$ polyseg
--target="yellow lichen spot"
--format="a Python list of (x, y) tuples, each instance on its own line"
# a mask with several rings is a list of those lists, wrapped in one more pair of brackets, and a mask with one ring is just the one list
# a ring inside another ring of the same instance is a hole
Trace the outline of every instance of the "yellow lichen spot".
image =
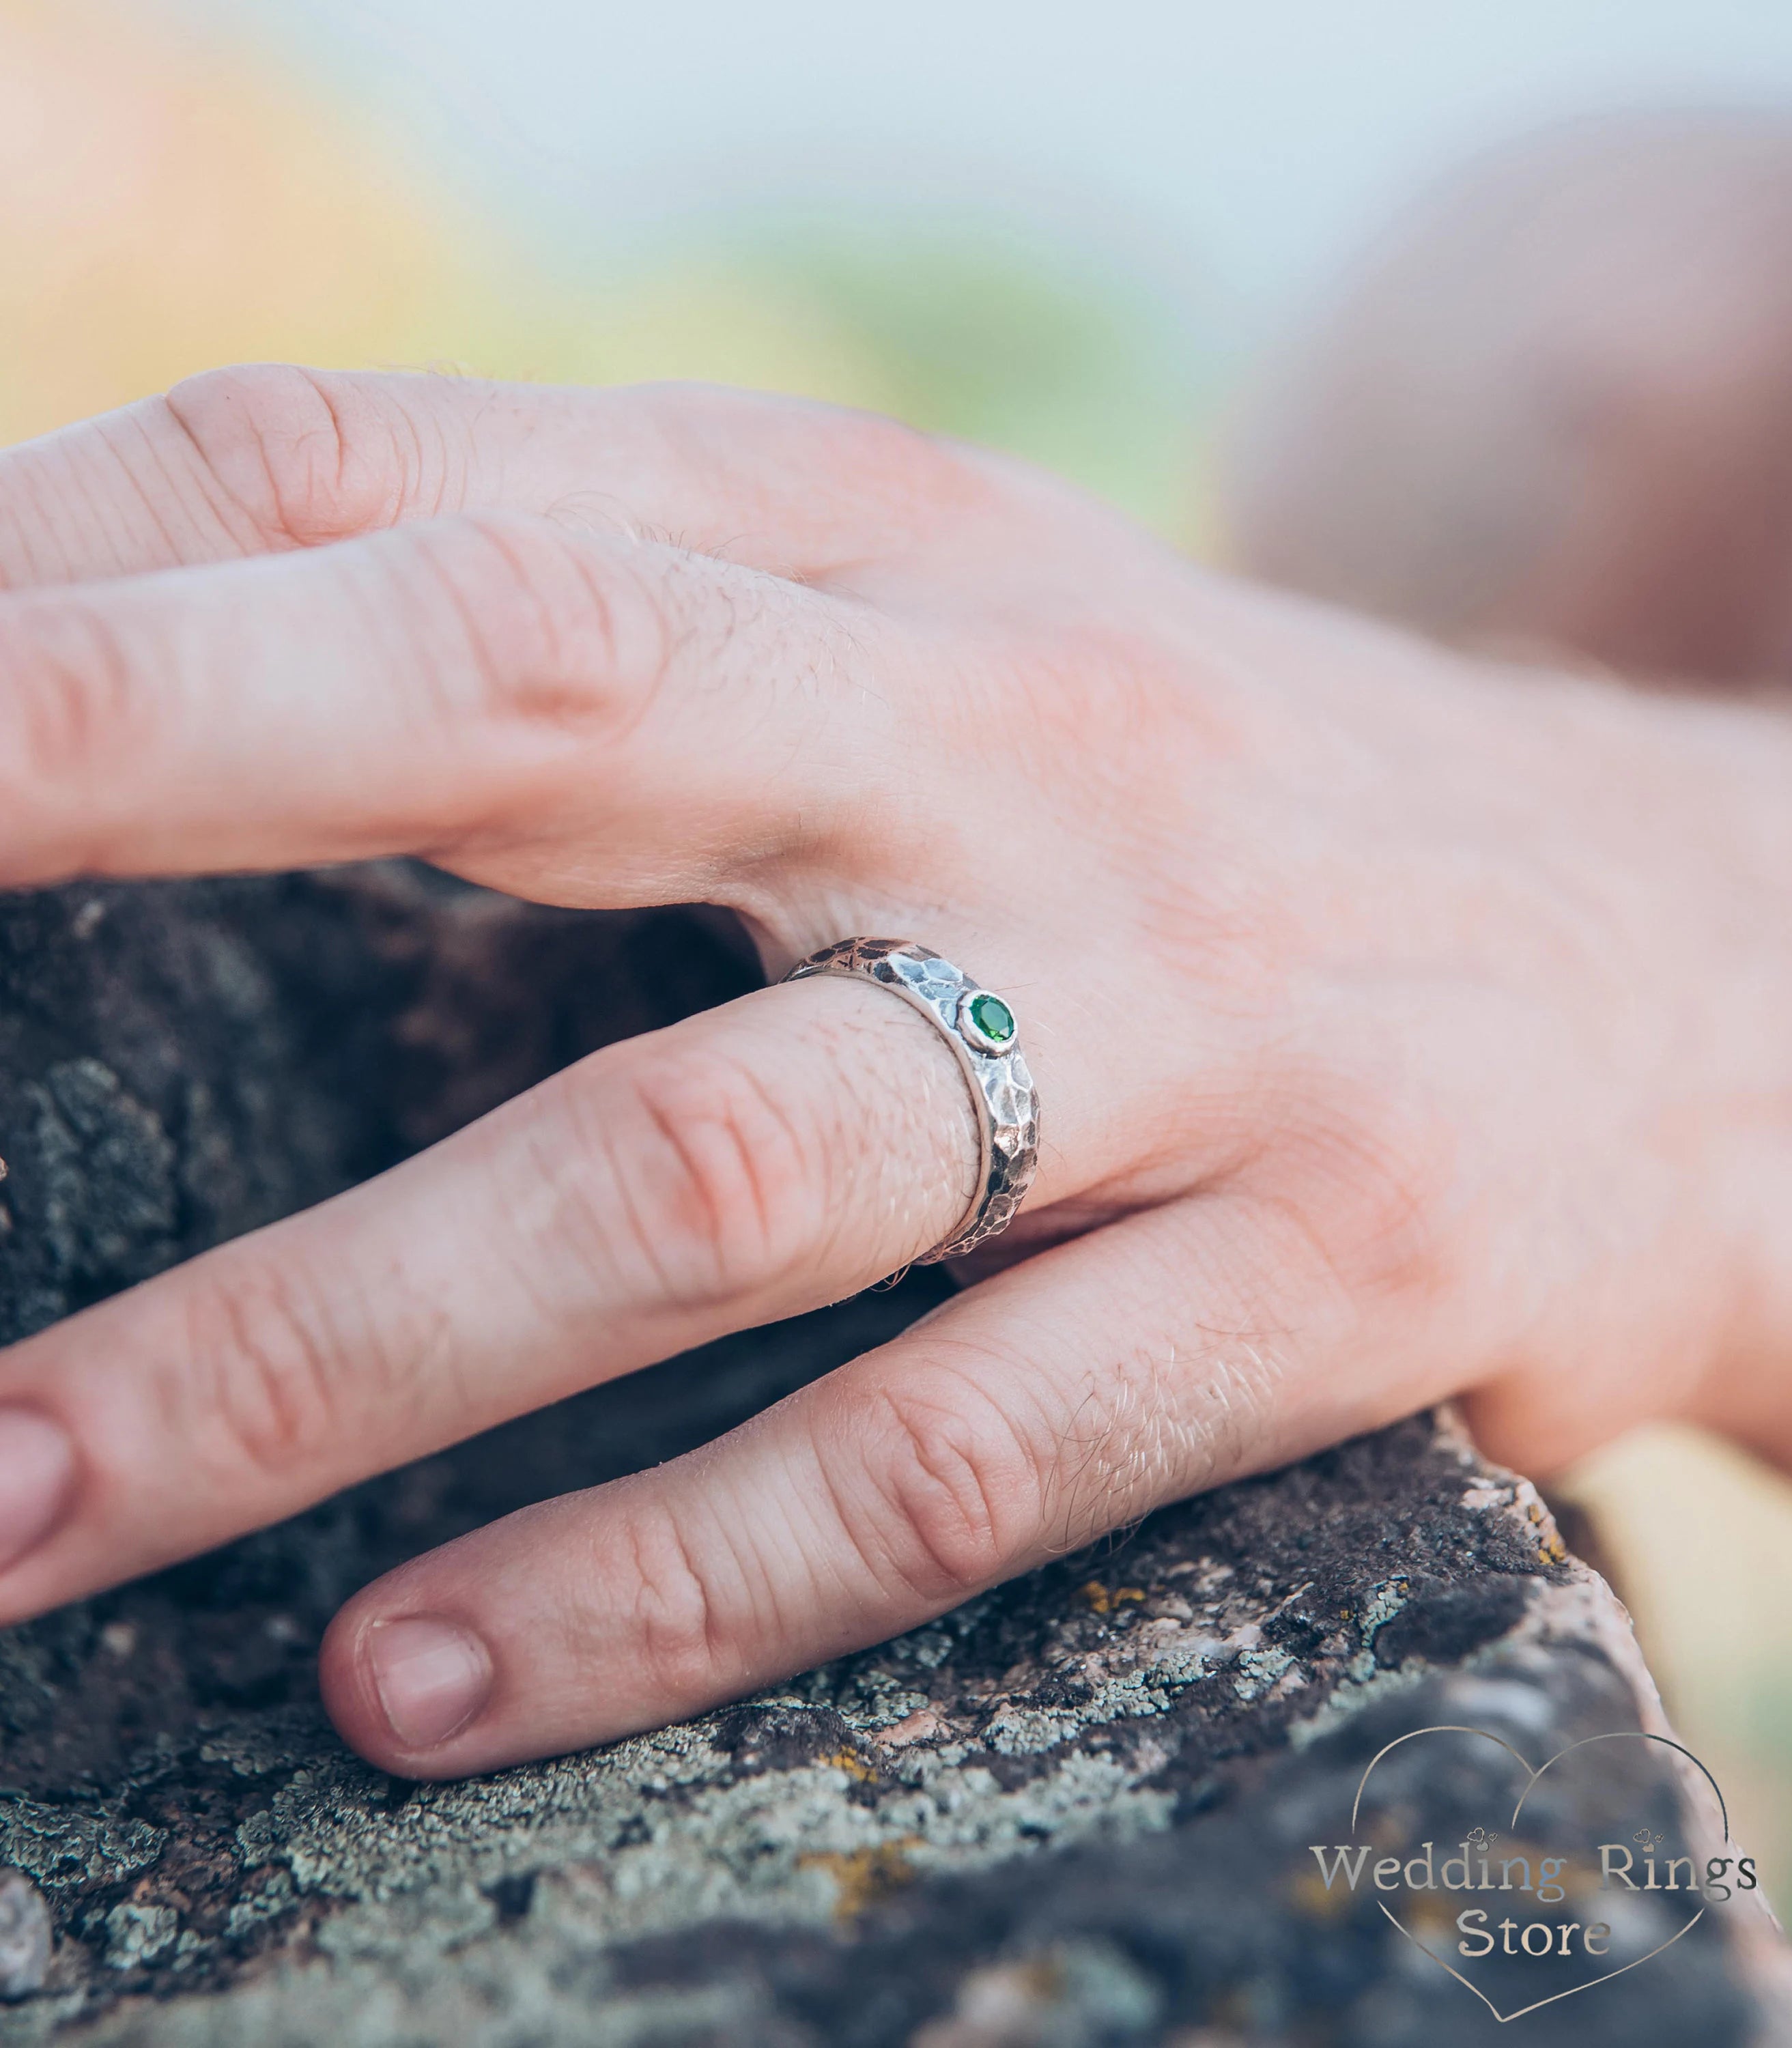
[(875, 1901), (913, 1882), (917, 1874), (904, 1852), (917, 1845), (919, 1838), (910, 1835), (894, 1841), (849, 1852), (815, 1852), (798, 1857), (798, 1869), (821, 1868), (834, 1878), (838, 1892), (835, 1911), (836, 1918), (844, 1922), (855, 1919)]
[(1146, 1596), (1142, 1590), (1136, 1587), (1127, 1586), (1110, 1588), (1100, 1582), (1093, 1581), (1085, 1583), (1080, 1590), (1081, 1596), (1097, 1615), (1106, 1616), (1124, 1604), (1142, 1603)]
[(841, 1771), (859, 1782), (870, 1784), (876, 1782), (879, 1775), (875, 1767), (851, 1751), (843, 1748), (820, 1759), (823, 1764)]
[(1568, 1562), (1569, 1554), (1561, 1538), (1553, 1517), (1539, 1497), (1534, 1495), (1526, 1505), (1526, 1516), (1538, 1533), (1540, 1559), (1549, 1564), (1560, 1565)]

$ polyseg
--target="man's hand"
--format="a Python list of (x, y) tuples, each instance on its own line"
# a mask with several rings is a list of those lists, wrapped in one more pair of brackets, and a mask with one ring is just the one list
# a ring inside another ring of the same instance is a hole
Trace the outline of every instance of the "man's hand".
[[(699, 389), (580, 394), (266, 370), (226, 373), (0, 460), (0, 875), (14, 884), (421, 854), (479, 882), (566, 905), (716, 901), (744, 917), (770, 971), (851, 933), (919, 938), (1013, 1000), (1044, 1104), (1042, 1166), (1027, 1209), (947, 1307), (701, 1453), (518, 1515), (402, 1567), (351, 1601), (324, 1645), (325, 1696), (347, 1739), (391, 1771), (446, 1777), (617, 1737), (898, 1631), (1174, 1496), (1300, 1455), (1458, 1391), (1494, 1454), (1545, 1469), (1647, 1414), (1697, 1415), (1792, 1449), (1784, 1365), (1792, 1334), (1792, 731), (1767, 712), (1685, 704), (1542, 673), (1503, 673), (1208, 576), (1040, 475), (864, 417)], [(929, 1024), (868, 984), (784, 985), (596, 1055), (382, 1179), (88, 1311), (0, 1357), (0, 1619), (18, 1618), (182, 1557), (531, 1407), (712, 1338), (854, 1292), (936, 1244), (964, 1213), (978, 1152), (964, 1079)]]

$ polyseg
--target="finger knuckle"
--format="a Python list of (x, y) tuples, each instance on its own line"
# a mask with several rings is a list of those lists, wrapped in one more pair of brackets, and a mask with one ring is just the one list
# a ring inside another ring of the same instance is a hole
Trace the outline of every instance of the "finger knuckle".
[(295, 547), (317, 545), (392, 522), (441, 458), (441, 449), (427, 440), (412, 409), (372, 401), (356, 379), (278, 364), (234, 367), (205, 373), (176, 386), (165, 401), (170, 417), (190, 444), (215, 487), (228, 503), (251, 522), (265, 544)]
[(685, 1304), (727, 1301), (775, 1284), (804, 1266), (821, 1239), (826, 1203), (826, 1178), (813, 1120), (781, 1084), (771, 1082), (747, 1061), (724, 1052), (708, 1049), (645, 1060), (630, 1079), (623, 1152), (613, 1170), (623, 1196), (619, 1208), (634, 1261), (659, 1293)]
[(197, 1443), (222, 1437), (223, 1456), (233, 1465), (271, 1477), (289, 1473), (329, 1444), (351, 1418), (345, 1353), (318, 1296), (288, 1265), (269, 1261), (196, 1292), (188, 1306), (186, 1388), (190, 1390), (189, 1441)]
[(126, 641), (106, 606), (79, 599), (33, 597), (19, 601), (0, 637), (0, 692), (10, 714), (6, 770), (23, 797), (52, 791), (64, 801), (111, 758), (130, 754), (138, 744), (142, 700), (133, 683), (134, 666)]
[(843, 1501), (842, 1512), (874, 1577), (896, 1582), (932, 1604), (966, 1598), (1001, 1577), (1037, 1538), (1048, 1517), (1049, 1460), (1000, 1403), (968, 1372), (941, 1371), (881, 1388), (875, 1401), (870, 1425), (868, 1515), (858, 1503)]
[(655, 1697), (669, 1702), (707, 1701), (731, 1666), (731, 1641), (713, 1581), (696, 1558), (677, 1515), (667, 1506), (646, 1507), (627, 1520), (626, 1540), (631, 1590), (626, 1625), (641, 1674)]
[(860, 667), (859, 643), (828, 609), (775, 577), (666, 545), (642, 546), (547, 515), (489, 510), (414, 526), (386, 543), (384, 608), (410, 623), (412, 642), (433, 647), (432, 675), (444, 715), (477, 720), (498, 735), (571, 739), (588, 770), (592, 746), (601, 743), (615, 759), (646, 723), (670, 708), (687, 723), (699, 698), (724, 709), (745, 692), (770, 687), (767, 672), (811, 698), (837, 694)]
[(439, 665), (444, 710), (500, 731), (547, 727), (584, 737), (619, 738), (636, 715), (641, 683), (662, 673), (677, 635), (658, 594), (622, 553), (541, 515), (482, 511), (413, 529), (392, 557), (394, 608), (418, 622), (420, 639), (439, 638), (440, 622), (448, 621), (452, 634)]

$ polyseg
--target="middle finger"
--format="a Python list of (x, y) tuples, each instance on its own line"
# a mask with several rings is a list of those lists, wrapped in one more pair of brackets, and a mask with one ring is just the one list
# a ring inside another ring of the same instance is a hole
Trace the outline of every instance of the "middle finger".
[(722, 870), (776, 854), (801, 824), (805, 840), (854, 798), (894, 736), (887, 700), (863, 684), (880, 630), (875, 615), (759, 571), (514, 513), (434, 521), (308, 553), (86, 587), (0, 595), (0, 882), (35, 885), (81, 872), (122, 875), (289, 867), (402, 852), (515, 854), (481, 878), (592, 906), (705, 898)]

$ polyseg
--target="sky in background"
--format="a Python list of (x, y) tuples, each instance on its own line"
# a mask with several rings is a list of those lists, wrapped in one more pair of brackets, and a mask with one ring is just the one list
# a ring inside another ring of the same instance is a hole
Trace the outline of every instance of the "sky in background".
[(876, 6), (791, 0), (0, 0), (0, 441), (154, 391), (210, 362), (293, 355), (339, 367), (452, 365), (495, 376), (597, 383), (683, 376), (793, 391), (882, 411), (1045, 462), (1194, 546), (1223, 549), (1212, 460), (1234, 391), (1263, 344), (1405, 199), (1463, 155), (1565, 115), (1635, 105), (1766, 99), (1792, 107), (1792, 0), (913, 0)]
[(803, 0), (696, 0), (688, 5), (593, 4), (593, 0), (171, 0), (196, 18), (254, 24), (378, 99), (474, 192), (507, 202), (526, 231), (617, 242), (745, 209), (865, 206), (976, 211), (1111, 254), (1167, 293), (1197, 295), (1207, 319), (1248, 338), (1339, 259), (1414, 185), (1465, 151), (1550, 118), (1597, 107), (1712, 99), (1792, 99), (1792, 5), (1786, 0), (1111, 0), (1101, 6), (920, 0), (875, 7)]

